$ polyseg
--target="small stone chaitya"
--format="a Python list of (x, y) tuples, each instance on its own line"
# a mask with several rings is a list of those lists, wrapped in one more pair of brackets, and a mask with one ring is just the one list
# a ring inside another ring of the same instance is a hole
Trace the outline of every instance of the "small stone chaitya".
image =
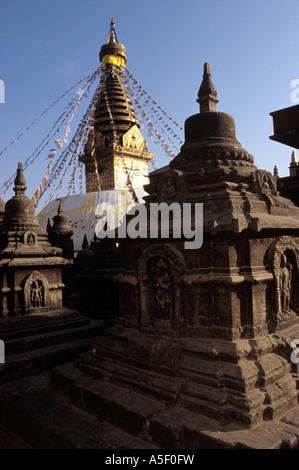
[(63, 248), (71, 248), (69, 228), (61, 214), (57, 218), (53, 227), (52, 236), (56, 236), (62, 247), (51, 246), (47, 233), (43, 232), (35, 216), (34, 203), (25, 195), (26, 187), (22, 164), (19, 163), (14, 188), (15, 196), (6, 202), (3, 219), (0, 224), (0, 338), (5, 342), (6, 361), (0, 376), (1, 383), (11, 377), (17, 377), (42, 370), (75, 358), (81, 352), (88, 349), (102, 331), (102, 322), (96, 321), (92, 323), (75, 310), (63, 308), (63, 290), (65, 286), (62, 277), (63, 269), (69, 267), (71, 260), (63, 258), (71, 253)]
[(62, 250), (51, 245), (48, 240), (48, 235), (42, 231), (36, 218), (34, 204), (25, 194), (26, 186), (22, 164), (19, 162), (14, 188), (15, 196), (6, 203), (4, 216), (0, 228), (0, 268), (1, 290), (0, 316), (11, 316), (48, 311), (62, 308), (62, 290), (64, 286), (61, 279), (62, 267), (70, 262), (61, 257)]

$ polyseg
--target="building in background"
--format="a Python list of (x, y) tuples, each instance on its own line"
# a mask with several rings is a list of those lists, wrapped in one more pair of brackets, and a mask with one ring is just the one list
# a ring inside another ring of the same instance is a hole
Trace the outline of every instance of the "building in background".
[(130, 98), (122, 83), (121, 75), (127, 59), (126, 49), (124, 45), (118, 43), (113, 20), (112, 19), (107, 41), (100, 49), (101, 75), (101, 86), (95, 111), (94, 128), (90, 133), (81, 160), (85, 166), (86, 186), (86, 193), (63, 197), (49, 203), (37, 216), (43, 229), (47, 227), (48, 219), (52, 220), (57, 213), (59, 205), (73, 233), (73, 238), (75, 255), (81, 249), (85, 234), (89, 244), (94, 240), (95, 228), (98, 221), (103, 215), (100, 204), (107, 203), (115, 207), (121, 212), (128, 212), (136, 202), (142, 202), (145, 195), (144, 187), (149, 181), (148, 163), (154, 159), (154, 153), (149, 153), (147, 143), (142, 136), (139, 123)]
[[(299, 150), (299, 105), (290, 107), (281, 109), (270, 113), (273, 119), (273, 126), (274, 134), (269, 138), (272, 140)], [(291, 160), (289, 168), (289, 176), (279, 178), (277, 167), (274, 168), (274, 176), (277, 177), (278, 189), (282, 196), (288, 198), (297, 206), (299, 206), (299, 168), (295, 152), (296, 151), (292, 151), (291, 156)]]

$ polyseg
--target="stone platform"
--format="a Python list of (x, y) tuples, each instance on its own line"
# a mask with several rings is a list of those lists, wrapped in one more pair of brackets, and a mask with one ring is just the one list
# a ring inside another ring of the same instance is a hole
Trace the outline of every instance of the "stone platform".
[(70, 361), (75, 359), (77, 355), (89, 349), (93, 343), (103, 334), (103, 322), (98, 320), (89, 320), (76, 311), (62, 308), (42, 314), (33, 314), (31, 315), (0, 318), (0, 338), (4, 341), (5, 347), (5, 365), (1, 365), (0, 374), (0, 384), (7, 380), (33, 374), (65, 362)]
[(251, 429), (232, 423), (223, 424), (179, 407), (168, 407), (155, 400), (147, 398), (135, 392), (125, 390), (117, 386), (100, 381), (95, 381), (81, 373), (74, 365), (71, 363), (55, 368), (54, 373), (48, 372), (2, 384), (0, 391), (0, 449), (10, 448), (25, 449), (31, 448), (38, 449), (131, 449), (136, 450), (153, 449), (299, 449), (299, 407), (294, 408), (279, 420), (269, 421)]
[(179, 402), (169, 405), (153, 398), (117, 385), (86, 376), (70, 363), (54, 369), (54, 389), (61, 394), (69, 398), (71, 403), (93, 414), (100, 419), (108, 422), (158, 448), (167, 449), (267, 449), (292, 448), (299, 448), (299, 406), (295, 406), (292, 410), (277, 419), (265, 421), (251, 429), (233, 421), (221, 422), (182, 407)]
[(46, 372), (37, 375), (2, 384), (0, 391), (0, 449), (26, 449), (30, 448), (37, 449), (151, 449), (149, 444), (103, 421), (83, 410), (79, 409), (62, 396), (54, 392), (51, 380), (51, 373)]

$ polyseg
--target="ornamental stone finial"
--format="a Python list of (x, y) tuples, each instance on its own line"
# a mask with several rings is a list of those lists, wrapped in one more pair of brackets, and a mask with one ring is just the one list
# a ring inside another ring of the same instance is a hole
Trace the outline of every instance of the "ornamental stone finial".
[(217, 104), (219, 101), (217, 98), (217, 91), (211, 77), (210, 66), (208, 63), (204, 63), (204, 68), (203, 79), (200, 88), (198, 92), (198, 97), (197, 101), (200, 105), (200, 112), (206, 112), (210, 111), (215, 112), (217, 111)]

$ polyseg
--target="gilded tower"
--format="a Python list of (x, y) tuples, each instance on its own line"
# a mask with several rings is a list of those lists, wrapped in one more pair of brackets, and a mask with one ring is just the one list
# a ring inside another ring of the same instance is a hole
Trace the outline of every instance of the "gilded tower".
[(154, 158), (154, 154), (148, 152), (147, 144), (142, 136), (139, 123), (131, 101), (122, 82), (122, 73), (127, 59), (126, 48), (118, 42), (116, 34), (114, 21), (112, 19), (106, 44), (102, 45), (99, 56), (102, 67), (100, 92), (95, 112), (94, 129), (90, 134), (85, 148), (85, 152), (81, 159), (85, 166), (86, 184), (86, 193), (98, 191), (98, 181), (102, 190), (126, 189), (134, 187), (134, 189), (143, 189), (144, 185), (148, 183), (148, 162)]

